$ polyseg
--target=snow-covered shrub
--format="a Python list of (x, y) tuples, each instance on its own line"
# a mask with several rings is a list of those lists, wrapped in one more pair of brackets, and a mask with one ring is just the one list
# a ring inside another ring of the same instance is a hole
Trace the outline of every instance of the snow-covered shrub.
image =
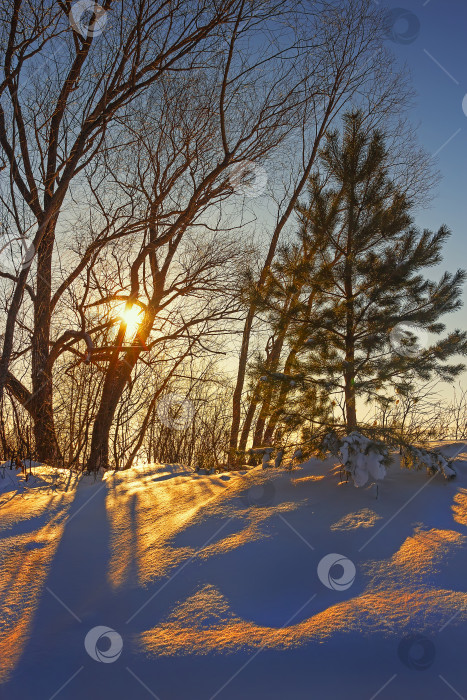
[(292, 461), (295, 460), (300, 460), (302, 459), (304, 455), (303, 450), (300, 446), (299, 448), (295, 450), (292, 456)]
[(453, 460), (449, 460), (436, 450), (429, 450), (408, 445), (405, 445), (402, 450), (402, 462), (405, 467), (419, 470), (425, 468), (431, 474), (442, 473), (446, 479), (451, 479), (456, 477), (456, 472), (451, 466)]
[(281, 465), (284, 454), (284, 450), (280, 449), (277, 453), (275, 459), (274, 466), (275, 468), (279, 468)]
[(372, 440), (357, 432), (353, 432), (342, 439), (339, 453), (344, 469), (353, 479), (355, 486), (359, 487), (363, 486), (370, 480), (377, 481), (385, 478), (386, 472), (386, 467), (390, 461), (388, 449), (384, 444)]
[(266, 468), (272, 467), (271, 457), (273, 452), (275, 451), (275, 447), (263, 447), (259, 448), (252, 448), (247, 452), (251, 455), (260, 455), (262, 458), (262, 465), (263, 469)]
[(320, 450), (324, 453), (330, 452), (334, 456), (338, 456), (342, 443), (342, 441), (334, 431), (329, 431), (324, 437), (320, 445)]
[(280, 468), (282, 465), (285, 469), (290, 470), (297, 464), (307, 458), (301, 446), (291, 454), (289, 453), (288, 459), (284, 462), (285, 449), (281, 447), (267, 447), (252, 448), (248, 450), (248, 454), (261, 456), (263, 469), (270, 468)]
[(386, 469), (392, 461), (388, 450), (401, 447), (401, 466), (419, 470), (425, 467), (430, 474), (441, 473), (447, 480), (455, 477), (456, 473), (452, 466), (454, 459), (447, 458), (437, 449), (429, 450), (402, 442), (400, 436), (387, 433), (382, 436), (386, 442), (381, 441), (374, 436), (372, 431), (369, 438), (356, 430), (347, 436), (332, 428), (328, 428), (324, 431), (316, 434), (306, 443), (318, 458), (324, 459), (330, 454), (336, 457), (340, 460), (344, 470), (352, 479), (356, 486), (363, 486), (369, 481), (377, 481), (383, 479), (386, 474)]
[(306, 457), (302, 448), (298, 446), (291, 455), (289, 452), (289, 459), (284, 463), (284, 467), (287, 471), (291, 471), (294, 467), (305, 461)]
[(352, 479), (356, 487), (364, 486), (369, 480), (376, 481), (384, 478), (386, 474), (386, 468), (391, 460), (389, 456), (388, 447), (383, 443), (367, 437), (356, 431), (346, 435), (340, 435), (333, 429), (328, 429), (321, 437), (317, 436), (317, 440), (314, 441), (313, 447), (319, 459), (325, 459), (329, 453), (340, 460), (344, 470)]

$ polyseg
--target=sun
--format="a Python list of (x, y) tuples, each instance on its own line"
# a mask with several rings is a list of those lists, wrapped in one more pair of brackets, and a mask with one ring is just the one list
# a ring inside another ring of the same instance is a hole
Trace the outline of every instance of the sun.
[(120, 319), (126, 323), (126, 329), (125, 336), (130, 337), (134, 336), (138, 330), (140, 324), (142, 319), (141, 317), (142, 309), (135, 305), (130, 308), (122, 311), (120, 315)]

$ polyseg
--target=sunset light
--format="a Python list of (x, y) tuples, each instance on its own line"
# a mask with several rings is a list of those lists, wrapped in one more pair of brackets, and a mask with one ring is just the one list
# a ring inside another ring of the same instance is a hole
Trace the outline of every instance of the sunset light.
[(125, 337), (130, 340), (136, 334), (138, 330), (143, 317), (142, 314), (142, 309), (135, 305), (130, 308), (123, 310), (119, 317), (126, 325)]

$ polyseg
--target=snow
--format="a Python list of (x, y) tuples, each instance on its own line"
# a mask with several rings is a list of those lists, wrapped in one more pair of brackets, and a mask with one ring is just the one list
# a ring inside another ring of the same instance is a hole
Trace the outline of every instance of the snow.
[(299, 449), (295, 450), (292, 456), (292, 461), (295, 460), (301, 459), (303, 457), (303, 453), (301, 448), (297, 448)]
[(371, 479), (375, 481), (384, 479), (386, 475), (386, 469), (383, 463), (388, 456), (388, 451), (378, 451), (374, 442), (357, 432), (352, 432), (349, 436), (344, 437), (340, 449), (340, 453), (345, 470), (351, 475), (355, 486), (362, 487)]
[(467, 676), (464, 657), (467, 614), (467, 445), (448, 443), (437, 447), (448, 458), (456, 457), (456, 480), (389, 466), (377, 500), (371, 486), (356, 489), (340, 480), (338, 459), (311, 460), (291, 470), (257, 467), (247, 471), (202, 476), (181, 465), (141, 465), (126, 472), (112, 472), (96, 477), (59, 474), (44, 466), (33, 467), (35, 483), (24, 484), (21, 472), (6, 470), (14, 483), (0, 493), (2, 623), (0, 627), (0, 672), (5, 683), (0, 691), (1, 700), (80, 700), (84, 698), (186, 700), (309, 700), (315, 698), (442, 700), (467, 695)]
[(425, 467), (429, 473), (433, 474), (437, 472), (442, 473), (446, 479), (451, 479), (456, 477), (456, 472), (450, 465), (452, 458), (456, 456), (455, 450), (450, 456), (448, 448), (443, 451), (442, 445), (429, 450), (415, 447), (405, 448), (404, 453), (413, 463), (414, 468), (421, 468)]

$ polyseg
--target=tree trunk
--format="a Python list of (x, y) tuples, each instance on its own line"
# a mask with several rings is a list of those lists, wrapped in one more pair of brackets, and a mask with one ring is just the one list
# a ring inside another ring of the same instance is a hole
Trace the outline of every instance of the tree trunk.
[(352, 287), (351, 270), (345, 282), (347, 302), (347, 320), (346, 324), (345, 353), (344, 388), (346, 415), (346, 426), (349, 433), (357, 429), (356, 403), (355, 382), (355, 349), (354, 326), (354, 307), (352, 293)]
[(262, 441), (263, 431), (265, 424), (267, 415), (265, 411), (266, 402), (263, 402), (260, 413), (257, 420), (255, 428), (253, 439), (253, 448), (260, 447), (262, 446)]
[(346, 417), (346, 426), (349, 433), (357, 429), (356, 400), (354, 382), (354, 375), (353, 370), (345, 374), (345, 395)]
[(354, 329), (355, 319), (353, 280), (354, 272), (353, 268), (354, 244), (354, 228), (356, 224), (355, 203), (355, 184), (351, 179), (350, 186), (349, 209), (347, 229), (347, 235), (344, 272), (344, 285), (346, 316), (345, 351), (344, 380), (344, 392), (346, 412), (346, 426), (349, 433), (357, 429), (355, 386), (355, 333)]
[(94, 422), (91, 443), (90, 455), (86, 465), (87, 471), (96, 471), (100, 468), (108, 469), (109, 463), (109, 445), (110, 433), (118, 404), (125, 386), (131, 375), (132, 370), (137, 359), (137, 355), (128, 360), (128, 356), (123, 360), (119, 360), (117, 364), (107, 373), (103, 387), (99, 409)]
[[(254, 416), (261, 397), (261, 384), (258, 382), (251, 400), (245, 419), (239, 445), (239, 450), (245, 450)], [(253, 447), (260, 445), (266, 416), (269, 409), (273, 392), (273, 386), (266, 391), (265, 399), (264, 397), (261, 410), (256, 424), (255, 435), (253, 441)], [(285, 335), (285, 330), (278, 339), (274, 343), (268, 365), (268, 369), (273, 372), (277, 370), (278, 365)]]
[[(288, 389), (285, 385), (281, 387), (277, 405), (275, 410), (270, 417), (264, 434), (263, 439), (266, 445), (270, 444), (282, 410), (286, 400), (288, 391)], [(284, 373), (288, 374), (290, 371), (296, 358), (299, 346), (298, 345), (292, 349), (287, 357), (284, 367)]]
[[(262, 438), (266, 446), (271, 444), (274, 432), (287, 397), (288, 388), (284, 383), (280, 389), (276, 407), (270, 416), (266, 429)], [(307, 333), (302, 330), (298, 335), (297, 339), (290, 350), (285, 361), (284, 368), (284, 374), (289, 375), (294, 365), (298, 353), (306, 338)], [(309, 296), (307, 302), (307, 310), (310, 311), (312, 307), (316, 292), (313, 291)], [(288, 323), (284, 331), (284, 335), (288, 328)], [(279, 351), (282, 352), (282, 343)]]
[(247, 411), (241, 433), (238, 450), (245, 451), (253, 420), (260, 397), (258, 388), (256, 388), (250, 401), (250, 404)]
[(237, 379), (233, 395), (232, 410), (232, 418), (229, 447), (230, 447), (229, 462), (231, 463), (235, 462), (235, 452), (237, 448), (238, 436), (241, 418), (241, 398), (243, 390), (245, 378), (248, 355), (250, 335), (255, 311), (254, 307), (250, 306), (245, 322), (243, 331), (241, 348), (237, 373)]
[(40, 245), (37, 256), (37, 276), (36, 293), (34, 303), (34, 331), (32, 339), (32, 397), (34, 420), (34, 431), (36, 450), (40, 461), (48, 462), (54, 464), (60, 459), (60, 451), (56, 435), (54, 421), (52, 373), (52, 369), (49, 364), (49, 350), (51, 311), (52, 256), (53, 252), (55, 223), (55, 218), (49, 225)]
[[(335, 104), (339, 82), (337, 77), (335, 84), (314, 141), (312, 150), (301, 178), (290, 199), (284, 213), (277, 224), (270, 242), (269, 249), (258, 282), (259, 289), (264, 284), (271, 264), (274, 258), (280, 234), (294, 211), (299, 198), (308, 181), (322, 140), (330, 122)], [(241, 400), (245, 379), (251, 331), (256, 308), (253, 303), (249, 308), (244, 326), (236, 384), (233, 396), (232, 411), (232, 420), (230, 436), (230, 450), (229, 461), (235, 461), (234, 454), (237, 447), (241, 416)]]
[(124, 342), (126, 331), (126, 324), (122, 321), (115, 341), (118, 349), (115, 350), (107, 370), (102, 390), (99, 407), (93, 426), (90, 454), (86, 466), (87, 471), (96, 471), (100, 468), (108, 469), (109, 463), (109, 445), (110, 433), (118, 404), (124, 390), (152, 328), (156, 314), (156, 309), (160, 301), (160, 297), (155, 296), (146, 309), (145, 315), (140, 327), (138, 336), (142, 346), (128, 349), (120, 360), (121, 350)]

